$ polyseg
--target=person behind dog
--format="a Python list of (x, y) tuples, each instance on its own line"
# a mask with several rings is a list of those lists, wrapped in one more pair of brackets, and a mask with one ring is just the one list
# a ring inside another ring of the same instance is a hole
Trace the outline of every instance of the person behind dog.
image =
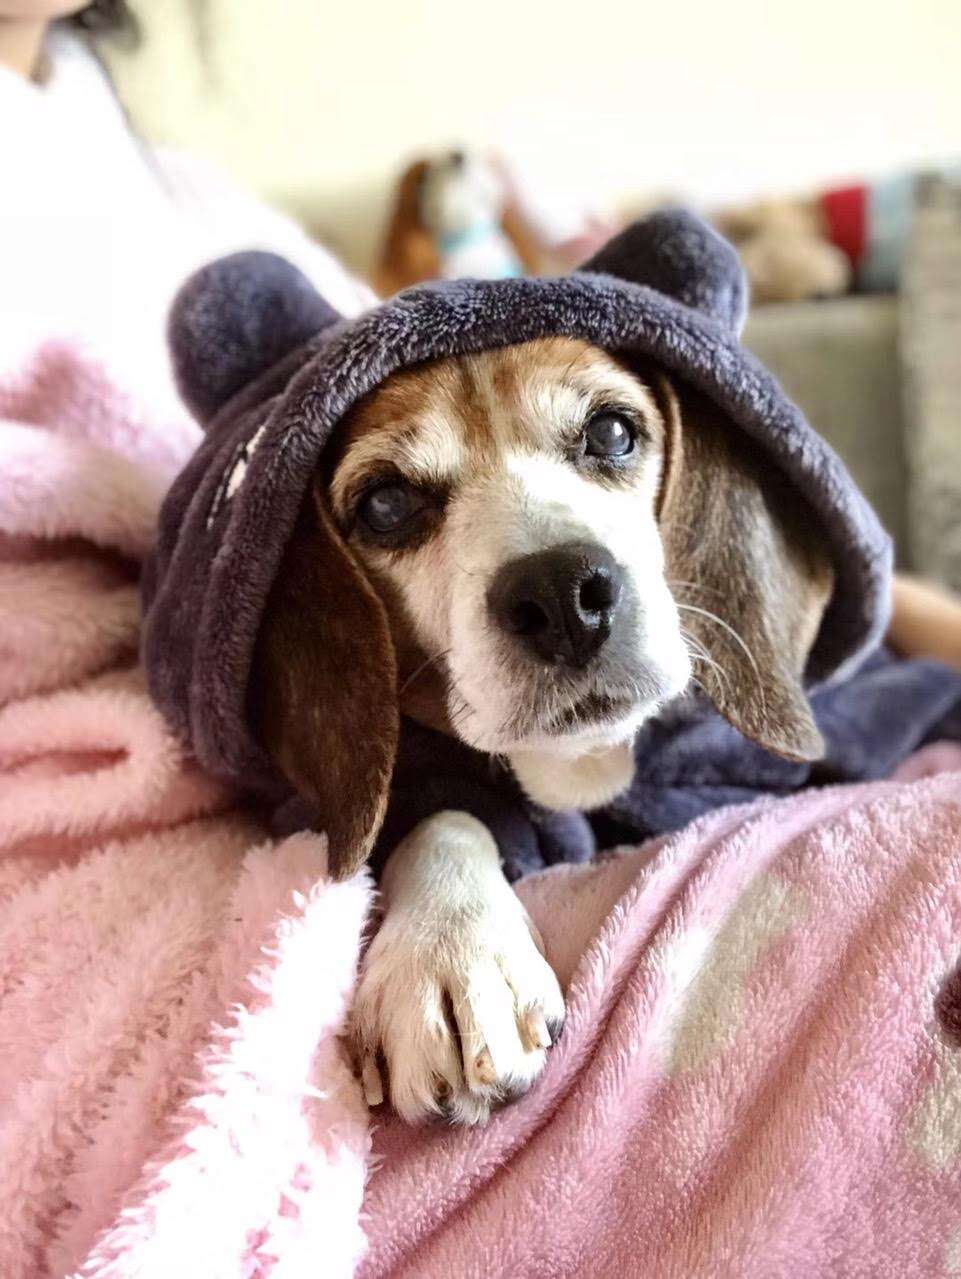
[(233, 250), (268, 248), (293, 261), (344, 314), (354, 314), (371, 304), (374, 295), (287, 218), (247, 195), (195, 157), (148, 147), (131, 128), (95, 48), (102, 40), (134, 31), (134, 19), (123, 0), (0, 0), (0, 133), (4, 140), (0, 200), (0, 373), (18, 367), (41, 343), (82, 341), (86, 351), (103, 363), (110, 378), (170, 421), (186, 417), (171, 381), (164, 334), (170, 301), (183, 279), (202, 263)]

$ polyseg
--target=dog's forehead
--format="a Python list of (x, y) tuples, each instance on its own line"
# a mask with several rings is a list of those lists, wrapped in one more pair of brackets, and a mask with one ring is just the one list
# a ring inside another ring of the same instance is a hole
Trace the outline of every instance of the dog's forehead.
[(480, 463), (511, 448), (535, 449), (553, 444), (558, 430), (579, 420), (587, 403), (598, 396), (613, 395), (646, 408), (650, 397), (644, 386), (621, 363), (601, 349), (578, 339), (550, 338), (468, 356), (440, 360), (393, 375), (355, 410), (346, 426), (339, 470), (354, 473), (387, 461), (413, 475), (437, 481), (449, 480), (474, 462)]

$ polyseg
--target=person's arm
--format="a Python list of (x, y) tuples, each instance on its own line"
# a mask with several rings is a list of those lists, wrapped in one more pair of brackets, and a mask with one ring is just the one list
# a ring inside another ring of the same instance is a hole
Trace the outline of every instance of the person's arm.
[(961, 600), (946, 588), (930, 582), (900, 574), (895, 577), (893, 587), (893, 611), (887, 639), (895, 650), (903, 656), (935, 658), (961, 669)]

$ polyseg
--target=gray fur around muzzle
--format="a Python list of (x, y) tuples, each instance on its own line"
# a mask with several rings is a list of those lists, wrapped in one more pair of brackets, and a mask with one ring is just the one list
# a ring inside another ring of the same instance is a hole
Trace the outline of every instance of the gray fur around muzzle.
[(208, 265), (186, 284), (173, 308), (169, 336), (183, 396), (207, 428), (204, 441), (175, 483), (162, 507), (157, 547), (145, 574), (143, 652), (151, 691), (164, 712), (207, 770), (279, 802), (287, 788), (250, 733), (247, 683), (265, 604), (307, 488), (328, 443), (355, 403), (393, 373), (425, 360), (472, 353), (550, 336), (580, 337), (618, 355), (651, 358), (710, 397), (811, 505), (831, 547), (837, 583), (810, 656), (806, 678), (816, 684), (853, 667), (880, 639), (887, 619), (890, 542), (844, 467), (770, 375), (738, 342), (747, 304), (744, 277), (733, 249), (693, 214), (670, 210), (635, 223), (568, 279), (456, 280), (412, 288), (351, 322), (339, 318), (296, 269), (270, 254), (244, 253)]

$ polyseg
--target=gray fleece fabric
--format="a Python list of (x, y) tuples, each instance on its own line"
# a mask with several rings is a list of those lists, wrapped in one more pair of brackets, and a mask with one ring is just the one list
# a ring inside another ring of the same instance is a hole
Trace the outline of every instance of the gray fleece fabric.
[[(293, 267), (270, 254), (246, 253), (212, 263), (188, 282), (174, 306), (170, 329), (173, 358), (184, 396), (206, 427), (205, 439), (170, 491), (162, 510), (157, 548), (144, 577), (143, 655), (153, 696), (204, 767), (280, 806), (290, 791), (252, 737), (246, 714), (251, 659), (266, 601), (301, 503), (323, 452), (352, 406), (394, 372), (424, 360), (471, 353), (556, 335), (582, 338), (614, 353), (651, 357), (708, 395), (809, 501), (832, 546), (837, 583), (810, 658), (807, 676), (813, 685), (852, 671), (877, 644), (886, 624), (891, 552), (889, 540), (838, 458), (738, 338), (747, 305), (744, 278), (734, 250), (693, 214), (675, 209), (634, 223), (573, 275), (559, 279), (458, 280), (413, 287), (353, 321), (340, 319)], [(298, 806), (287, 801), (288, 826)]]

